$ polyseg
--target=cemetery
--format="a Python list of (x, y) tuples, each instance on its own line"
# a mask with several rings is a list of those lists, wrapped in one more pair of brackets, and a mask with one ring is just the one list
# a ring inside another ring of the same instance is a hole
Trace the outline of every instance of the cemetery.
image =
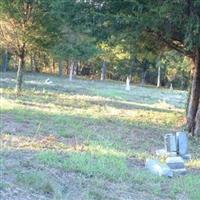
[(0, 200), (200, 200), (200, 0), (72, 0), (0, 0), (0, 161)]

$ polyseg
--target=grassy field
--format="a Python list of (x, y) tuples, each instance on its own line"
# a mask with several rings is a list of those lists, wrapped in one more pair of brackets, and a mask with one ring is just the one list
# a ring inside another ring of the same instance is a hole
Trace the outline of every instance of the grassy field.
[[(71, 82), (66, 78), (61, 78), (53, 76), (34, 74), (26, 74), (23, 94), (17, 98), (14, 93), (15, 73), (3, 73), (1, 77), (1, 131), (0, 140), (1, 144), (0, 163), (1, 178), (0, 189), (0, 199), (17, 200), (38, 200), (49, 199), (72, 200), (155, 200), (163, 199), (194, 200), (200, 199), (200, 142), (190, 137), (190, 151), (193, 159), (187, 163), (188, 172), (185, 176), (169, 178), (155, 176), (146, 171), (144, 165), (146, 158), (155, 157), (155, 150), (163, 147), (163, 135), (184, 128), (185, 104), (188, 94), (184, 91), (171, 91), (167, 89), (159, 89), (148, 86), (148, 87), (131, 86), (131, 91), (125, 91), (123, 83), (110, 81), (104, 82), (78, 79)], [(52, 81), (51, 85), (44, 82), (48, 77)]]

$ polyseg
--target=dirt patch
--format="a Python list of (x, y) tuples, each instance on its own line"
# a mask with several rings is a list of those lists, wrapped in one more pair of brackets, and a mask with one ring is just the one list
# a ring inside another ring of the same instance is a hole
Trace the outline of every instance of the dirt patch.
[(37, 194), (37, 192), (26, 190), (23, 188), (18, 187), (15, 185), (11, 186), (10, 184), (9, 187), (2, 190), (0, 190), (0, 199), (9, 200), (32, 200), (36, 199), (39, 200), (45, 200), (50, 199), (52, 198), (47, 198), (46, 196), (41, 194)]
[(143, 160), (139, 160), (139, 159), (132, 157), (130, 157), (127, 159), (128, 167), (140, 168), (138, 169), (144, 168), (145, 165)]
[(0, 119), (1, 117), (1, 134), (6, 133), (14, 135), (20, 134), (21, 135), (33, 134), (34, 130), (36, 130), (36, 126), (27, 120), (25, 118), (23, 122), (18, 122), (15, 117), (9, 114), (1, 114)]
[(155, 150), (161, 148), (163, 145), (163, 137), (164, 133), (163, 133), (159, 130), (151, 129), (149, 128), (148, 130), (144, 128), (131, 127), (129, 132), (125, 132), (124, 134), (121, 134), (121, 139), (132, 149), (136, 149), (140, 151), (140, 150), (144, 152), (144, 151), (148, 151), (150, 153), (155, 153)]

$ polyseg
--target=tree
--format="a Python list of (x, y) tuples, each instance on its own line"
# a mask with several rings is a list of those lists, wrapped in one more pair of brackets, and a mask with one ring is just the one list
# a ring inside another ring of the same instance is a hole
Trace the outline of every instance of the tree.
[(176, 50), (191, 59), (193, 63), (192, 69), (193, 73), (193, 77), (191, 93), (187, 117), (188, 129), (193, 135), (200, 135), (200, 122), (199, 118), (200, 108), (200, 0), (181, 0), (177, 1), (167, 0), (150, 0), (146, 1), (136, 0), (129, 0), (131, 1), (123, 0), (114, 1), (108, 0), (109, 1), (101, 0), (84, 0), (85, 4), (93, 8), (93, 12), (98, 16), (98, 22), (102, 21), (100, 28), (111, 27), (113, 28), (112, 34), (116, 34), (116, 32), (121, 32), (125, 33), (129, 32), (137, 42), (146, 43), (150, 50), (152, 47), (152, 43), (157, 45), (159, 50), (163, 50), (160, 47)]
[(52, 1), (38, 0), (24, 0), (26, 1), (18, 0), (1, 0), (0, 5), (0, 43), (6, 48), (8, 48), (17, 55), (18, 59), (18, 67), (17, 76), (16, 91), (19, 95), (22, 87), (23, 69), (24, 71), (26, 52), (27, 54), (27, 49), (33, 46), (38, 46), (47, 47), (50, 41), (52, 44), (54, 40), (58, 35), (58, 30), (59, 24), (53, 14), (51, 5)]
[(69, 72), (70, 70), (69, 76), (70, 74), (69, 80), (71, 81), (72, 80), (75, 64), (79, 61), (89, 60), (91, 58), (95, 56), (97, 52), (96, 43), (95, 39), (91, 37), (88, 37), (88, 35), (83, 33), (81, 33), (68, 24), (64, 24), (64, 25), (65, 26), (61, 27), (62, 31), (62, 35), (57, 41), (51, 48), (50, 52), (52, 55), (54, 57), (61, 61), (63, 60), (67, 60), (69, 64)]
[(3, 56), (2, 61), (3, 59), (2, 66), (2, 71), (5, 72), (8, 70), (9, 60), (9, 54), (7, 49), (6, 49), (3, 54)]

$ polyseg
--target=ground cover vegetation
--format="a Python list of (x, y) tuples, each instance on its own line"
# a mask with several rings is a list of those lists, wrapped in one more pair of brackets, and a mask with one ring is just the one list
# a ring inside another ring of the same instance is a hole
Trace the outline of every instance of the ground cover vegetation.
[[(39, 0), (0, 0), (0, 63), (1, 71), (0, 80), (1, 100), (0, 168), (1, 176), (0, 191), (0, 198), (5, 199), (128, 199), (200, 199), (200, 145), (199, 141), (200, 131), (200, 0), (146, 0)], [(162, 147), (164, 134), (182, 130), (189, 131), (190, 151), (193, 159), (187, 162), (188, 175), (169, 179), (152, 175), (144, 169), (145, 158), (156, 158), (155, 150)], [(125, 90), (125, 80), (130, 80), (130, 91)]]

